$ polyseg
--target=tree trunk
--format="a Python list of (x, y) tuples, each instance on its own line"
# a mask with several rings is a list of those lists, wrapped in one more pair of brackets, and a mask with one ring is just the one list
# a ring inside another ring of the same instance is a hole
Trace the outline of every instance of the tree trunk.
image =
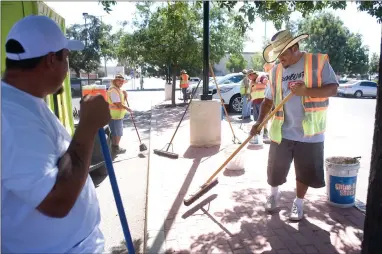
[(176, 84), (176, 74), (177, 66), (175, 65), (173, 65), (172, 76), (172, 106), (175, 106), (176, 102), (175, 94)]
[(362, 246), (362, 254), (374, 254), (381, 253), (382, 247), (382, 173), (382, 98), (382, 86), (381, 82), (382, 68), (382, 28), (381, 30), (381, 47), (379, 65), (379, 72), (378, 87), (376, 105), (375, 123), (370, 170), (368, 192), (367, 196), (366, 213)]

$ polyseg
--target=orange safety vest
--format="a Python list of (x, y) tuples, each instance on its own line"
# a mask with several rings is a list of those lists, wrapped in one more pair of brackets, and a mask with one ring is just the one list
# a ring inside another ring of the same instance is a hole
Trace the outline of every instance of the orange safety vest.
[[(305, 117), (302, 123), (302, 125), (304, 132), (304, 136), (313, 136), (325, 132), (326, 126), (326, 116), (329, 100), (327, 97), (322, 98), (305, 96), (301, 96), (301, 100), (305, 113)], [(327, 54), (317, 54), (305, 53), (304, 58), (304, 83), (307, 88), (314, 88), (322, 86), (322, 71), (325, 63), (330, 61)], [(281, 64), (278, 64), (270, 73), (270, 82), (274, 105), (278, 105), (283, 99), (282, 84), (282, 75), (283, 69)], [(271, 126), (269, 133), (271, 140), (277, 143), (280, 143), (282, 139), (282, 125), (284, 121), (284, 110), (282, 106), (276, 113)]]
[(189, 83), (188, 82), (189, 76), (187, 74), (183, 74), (181, 75), (180, 86), (182, 88), (187, 88), (189, 87)]
[(114, 120), (123, 119), (126, 113), (126, 111), (124, 108), (120, 108), (118, 107), (112, 102), (111, 97), (111, 92), (114, 90), (119, 93), (120, 101), (123, 105), (125, 102), (125, 97), (122, 91), (118, 88), (113, 85), (111, 85), (108, 90), (107, 93), (107, 95), (111, 117)]

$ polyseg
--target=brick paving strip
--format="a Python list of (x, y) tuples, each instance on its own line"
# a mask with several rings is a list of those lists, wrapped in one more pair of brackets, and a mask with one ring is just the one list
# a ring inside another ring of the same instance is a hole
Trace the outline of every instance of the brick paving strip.
[[(246, 159), (246, 166), (243, 172), (224, 171), (219, 174), (219, 184), (189, 207), (183, 205), (183, 201), (190, 193), (194, 193), (223, 162), (228, 157), (227, 148), (232, 148), (232, 134), (226, 121), (222, 121), (222, 143), (219, 147), (201, 148), (189, 148), (189, 120), (187, 114), (174, 140), (174, 152), (179, 153), (179, 159), (175, 160), (155, 155), (150, 150), (149, 186), (148, 193), (147, 228), (148, 239), (146, 245), (146, 253), (305, 253), (360, 253), (360, 249), (363, 231), (364, 214), (355, 208), (340, 209), (326, 204), (326, 189), (309, 189), (304, 206), (305, 216), (300, 222), (289, 222), (288, 216), (294, 196), (295, 181), (294, 168), (292, 167), (286, 184), (281, 187), (282, 192), (279, 210), (272, 214), (265, 212), (263, 207), (268, 189), (266, 182), (266, 167), (268, 155), (268, 144), (259, 150), (251, 150), (245, 147), (242, 152)], [(160, 149), (169, 141), (185, 107), (167, 108), (153, 108), (151, 138), (150, 145), (151, 149)], [(236, 134), (242, 141), (247, 136), (244, 132), (235, 127)]]

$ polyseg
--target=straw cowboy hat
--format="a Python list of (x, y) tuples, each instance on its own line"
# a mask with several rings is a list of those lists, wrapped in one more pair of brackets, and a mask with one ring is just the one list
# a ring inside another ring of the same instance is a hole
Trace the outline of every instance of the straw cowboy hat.
[(247, 70), (246, 76), (247, 75), (253, 74), (258, 75), (258, 73), (252, 69), (251, 69)]
[(183, 74), (187, 74), (188, 73), (184, 70), (180, 70), (182, 71), (179, 73)]
[(271, 63), (275, 61), (278, 57), (281, 54), (289, 48), (301, 40), (305, 39), (310, 35), (306, 34), (302, 34), (295, 37), (294, 37), (290, 31), (286, 30), (282, 30), (277, 33), (273, 36), (271, 40), (271, 44), (266, 47), (263, 52), (263, 56), (264, 60), (268, 63)]
[(119, 74), (115, 75), (114, 79), (112, 81), (113, 85), (116, 80), (121, 80), (125, 81), (125, 78), (122, 76), (124, 75)]
[(242, 72), (245, 76), (247, 73), (247, 69), (243, 69)]

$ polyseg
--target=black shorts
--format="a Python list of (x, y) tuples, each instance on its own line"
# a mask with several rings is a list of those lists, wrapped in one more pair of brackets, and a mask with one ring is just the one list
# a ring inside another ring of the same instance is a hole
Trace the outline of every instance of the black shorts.
[(324, 170), (324, 142), (316, 143), (308, 143), (282, 139), (280, 144), (273, 142), (271, 143), (269, 152), (267, 173), (268, 179), (268, 184), (274, 187), (285, 184), (292, 160), (294, 161), (296, 180), (310, 187), (317, 188), (325, 187)]

